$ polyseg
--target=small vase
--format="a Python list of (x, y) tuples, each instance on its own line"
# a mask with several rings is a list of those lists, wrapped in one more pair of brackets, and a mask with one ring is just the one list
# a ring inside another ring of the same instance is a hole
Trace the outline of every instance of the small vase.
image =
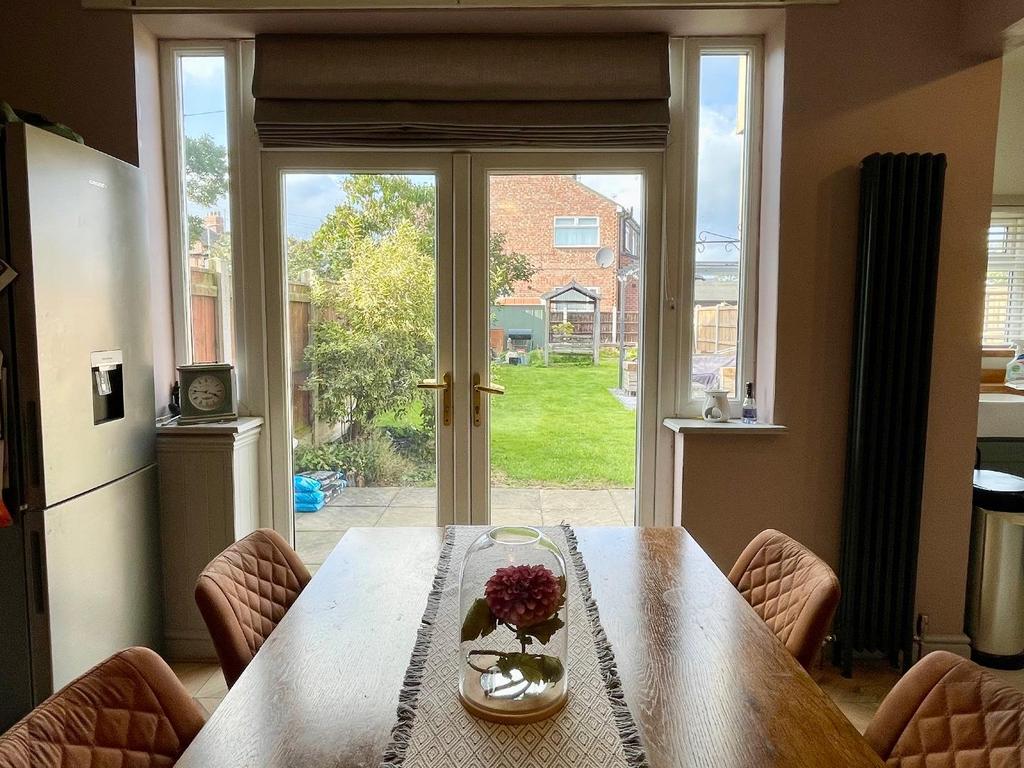
[(459, 656), (459, 696), (464, 707), (476, 717), (500, 723), (519, 724), (542, 720), (560, 711), (567, 699), (568, 640), (565, 561), (557, 545), (537, 528), (505, 526), (489, 529), (469, 547), (462, 565), (459, 596), (461, 637)]

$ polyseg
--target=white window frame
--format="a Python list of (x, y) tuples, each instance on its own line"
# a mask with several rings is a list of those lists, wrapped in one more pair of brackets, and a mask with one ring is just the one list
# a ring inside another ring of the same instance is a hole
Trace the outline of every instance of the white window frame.
[(693, 283), (696, 270), (696, 212), (699, 124), (699, 109), (700, 58), (704, 54), (748, 53), (747, 91), (749, 104), (744, 134), (747, 163), (746, 191), (741, 212), (743, 237), (741, 245), (738, 329), (740, 333), (736, 377), (736, 397), (729, 400), (736, 415), (742, 401), (744, 381), (756, 379), (757, 264), (759, 235), (763, 90), (763, 41), (759, 38), (724, 37), (720, 38), (673, 38), (670, 42), (670, 73), (672, 82), (670, 139), (666, 154), (666, 201), (667, 211), (666, 306), (678, 308), (676, 326), (666, 335), (675, 335), (676, 375), (672, 383), (675, 394), (675, 413), (681, 417), (699, 418), (704, 399), (691, 397), (691, 378), (693, 339)]
[(184, 186), (182, 177), (184, 137), (181, 116), (181, 84), (179, 78), (178, 58), (188, 56), (222, 56), (225, 63), (225, 115), (228, 139), (229, 199), (229, 217), (231, 222), (232, 294), (231, 362), (235, 364), (241, 393), (244, 382), (244, 368), (241, 364), (243, 345), (243, 312), (239, 299), (244, 293), (241, 236), (241, 210), (238, 135), (241, 122), (241, 98), (238, 43), (230, 40), (183, 40), (179, 41), (160, 41), (161, 106), (164, 135), (164, 167), (166, 186), (171, 275), (173, 336), (176, 366), (192, 363), (191, 324), (191, 303), (189, 299), (189, 269), (187, 247), (184, 236), (186, 229)]
[[(558, 249), (591, 249), (600, 247), (601, 233), (601, 226), (600, 217), (596, 215), (560, 215), (553, 217), (553, 246)], [(559, 220), (567, 220), (572, 218), (573, 222), (571, 225), (562, 225), (561, 229), (596, 229), (597, 235), (596, 242), (593, 244), (562, 245), (557, 243), (557, 232), (560, 227)], [(584, 225), (579, 224), (579, 219), (593, 219), (595, 223)]]
[[(991, 227), (998, 226), (1000, 221), (1004, 221), (1007, 228), (1007, 241), (1013, 243), (1016, 252), (1015, 259), (1021, 266), (1021, 271), (1024, 272), (1024, 206), (1009, 206), (1000, 205), (992, 207), (989, 231), (991, 237)], [(986, 296), (985, 305), (986, 315), (983, 319), (982, 334), (982, 345), (984, 349), (1004, 350), (1009, 349), (1016, 337), (1005, 339), (1004, 343), (995, 344), (988, 342), (985, 336), (985, 327), (988, 323), (987, 314), (988, 303), (987, 296), (988, 273), (992, 271), (990, 259), (992, 253), (992, 249), (987, 249), (986, 264)], [(1007, 247), (1003, 247), (1002, 254), (1007, 253)], [(1024, 299), (1019, 303), (1024, 310)], [(1020, 335), (1024, 338), (1024, 331)]]

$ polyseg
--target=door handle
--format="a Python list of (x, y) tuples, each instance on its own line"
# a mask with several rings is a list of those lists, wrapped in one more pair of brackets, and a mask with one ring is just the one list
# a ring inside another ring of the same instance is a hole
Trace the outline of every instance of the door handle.
[(480, 426), (482, 422), (482, 394), (495, 395), (504, 395), (505, 391), (504, 387), (492, 384), (483, 384), (479, 372), (473, 375), (473, 422), (474, 426)]
[(445, 427), (451, 425), (452, 419), (452, 401), (451, 374), (446, 372), (440, 381), (436, 379), (426, 379), (422, 380), (417, 384), (417, 388), (428, 390), (440, 390), (442, 394), (442, 423)]

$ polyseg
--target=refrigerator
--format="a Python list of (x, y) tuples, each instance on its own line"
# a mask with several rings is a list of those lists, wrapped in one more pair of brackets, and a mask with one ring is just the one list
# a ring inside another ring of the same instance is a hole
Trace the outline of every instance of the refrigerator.
[(2, 497), (14, 523), (0, 530), (0, 733), (53, 692), (118, 649), (136, 644), (158, 648), (162, 636), (158, 499), (155, 461), (154, 390), (143, 184), (138, 168), (38, 128), (19, 124), (0, 128), (0, 255), (18, 274), (0, 293), (0, 352), (3, 356), (2, 435), (7, 466)]

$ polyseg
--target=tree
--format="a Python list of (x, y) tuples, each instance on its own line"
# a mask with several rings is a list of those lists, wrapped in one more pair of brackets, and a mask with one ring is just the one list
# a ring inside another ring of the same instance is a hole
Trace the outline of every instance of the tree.
[(218, 144), (208, 133), (197, 137), (185, 137), (185, 186), (188, 199), (202, 206), (211, 207), (227, 194), (229, 181), (226, 147)]
[[(314, 369), (307, 382), (316, 392), (317, 416), (330, 423), (351, 421), (357, 433), (384, 412), (401, 411), (420, 398), (426, 424), (432, 422), (434, 394), (416, 389), (417, 382), (434, 374), (435, 240), (435, 188), (406, 176), (364, 174), (345, 177), (341, 184), (346, 201), (334, 209), (308, 240), (288, 239), (288, 275), (295, 281), (303, 272), (312, 274), (311, 299), (322, 320), (315, 324), (306, 357)], [(495, 233), (489, 238), (490, 300), (511, 294), (516, 281), (530, 280), (535, 270), (526, 255), (507, 251), (505, 234)]]

